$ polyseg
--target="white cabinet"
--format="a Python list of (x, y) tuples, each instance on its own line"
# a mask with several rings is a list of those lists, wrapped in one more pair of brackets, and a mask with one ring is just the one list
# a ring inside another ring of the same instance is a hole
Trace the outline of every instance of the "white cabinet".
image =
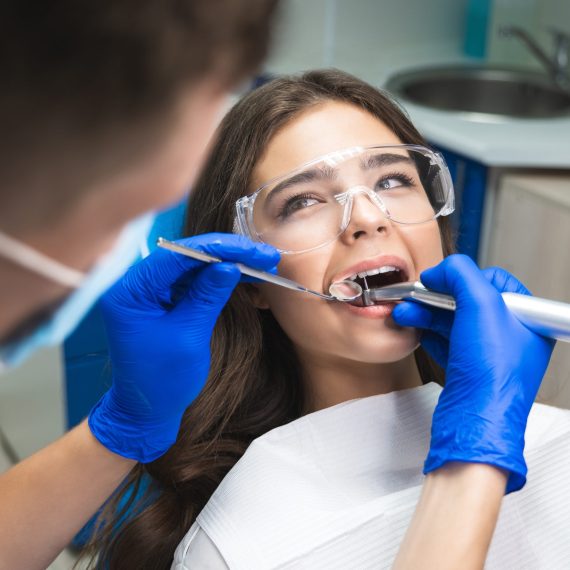
[[(540, 174), (503, 175), (498, 189), (489, 244), (488, 265), (499, 265), (512, 272), (536, 295), (570, 303), (570, 173), (558, 174)], [(545, 379), (539, 393), (539, 401), (570, 409), (570, 343), (558, 343)]]

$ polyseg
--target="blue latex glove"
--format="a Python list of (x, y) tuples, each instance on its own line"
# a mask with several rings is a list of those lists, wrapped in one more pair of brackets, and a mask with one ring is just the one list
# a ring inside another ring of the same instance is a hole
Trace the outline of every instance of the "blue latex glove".
[(462, 255), (451, 255), (437, 266), (421, 273), (421, 281), (427, 288), (454, 296), (457, 304), (455, 313), (410, 302), (401, 303), (393, 310), (393, 317), (397, 324), (425, 329), (421, 344), (446, 371), (446, 382), (433, 416), (430, 450), (424, 466), (424, 473), (428, 473), (451, 461), (486, 463), (509, 471), (507, 493), (519, 489), (525, 484), (527, 469), (523, 455), (525, 430), (528, 416), (553, 350), (554, 342), (530, 331), (509, 312), (501, 296), (500, 292), (530, 293), (516, 278), (500, 268), (489, 268), (481, 272), (471, 259)]
[[(108, 336), (113, 378), (113, 384), (89, 415), (89, 425), (96, 438), (106, 447), (117, 454), (142, 462), (150, 462), (165, 453), (176, 439), (183, 413), (203, 388), (209, 372), (211, 335), (217, 318), (240, 279), (240, 271), (231, 263), (206, 264), (160, 248), (134, 267), (103, 296), (101, 303)], [(178, 241), (228, 261), (240, 262), (259, 269), (272, 270), (279, 261), (279, 253), (271, 246), (252, 242), (245, 237), (220, 233), (202, 235)]]

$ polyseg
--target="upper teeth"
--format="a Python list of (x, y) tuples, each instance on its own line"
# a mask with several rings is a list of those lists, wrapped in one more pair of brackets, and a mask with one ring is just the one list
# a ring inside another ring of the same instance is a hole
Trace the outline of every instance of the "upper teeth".
[(384, 273), (395, 271), (400, 271), (400, 269), (396, 267), (387, 265), (381, 267), (372, 269), (349, 276), (347, 279), (354, 280), (358, 277), (362, 278)]

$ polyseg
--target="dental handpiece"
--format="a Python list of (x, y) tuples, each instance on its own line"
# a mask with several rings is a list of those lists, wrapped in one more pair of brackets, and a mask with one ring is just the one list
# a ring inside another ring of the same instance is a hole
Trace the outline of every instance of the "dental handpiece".
[[(529, 329), (546, 337), (570, 343), (570, 304), (521, 294), (507, 292), (502, 294), (505, 304), (521, 323)], [(406, 282), (382, 287), (363, 290), (363, 300), (365, 305), (388, 301), (411, 300), (446, 310), (455, 310), (456, 306), (455, 300), (451, 296), (435, 292), (427, 289), (419, 282)]]

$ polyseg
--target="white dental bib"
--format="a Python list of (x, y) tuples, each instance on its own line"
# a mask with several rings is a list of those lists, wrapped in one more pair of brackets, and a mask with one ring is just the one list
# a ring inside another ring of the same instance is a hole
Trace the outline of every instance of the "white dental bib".
[[(242, 458), (226, 476), (176, 551), (172, 568), (176, 570), (197, 569), (267, 570), (274, 569), (325, 569), (360, 570), (388, 568), (392, 565), (417, 503), (423, 482), (422, 465), (428, 450), (431, 419), (441, 388), (433, 383), (417, 388), (348, 402), (308, 415), (268, 433), (254, 441)], [(528, 482), (524, 489), (505, 498), (485, 568), (527, 570), (570, 568), (570, 412), (536, 404), (529, 418), (525, 456), (529, 466)]]

